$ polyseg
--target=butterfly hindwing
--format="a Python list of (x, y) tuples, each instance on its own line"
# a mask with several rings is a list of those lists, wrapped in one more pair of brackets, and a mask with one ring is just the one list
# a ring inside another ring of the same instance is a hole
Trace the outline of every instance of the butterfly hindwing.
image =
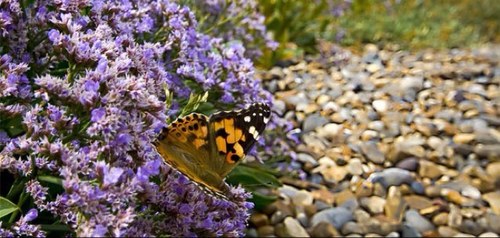
[(219, 195), (227, 192), (227, 186), (224, 181), (224, 177), (245, 157), (259, 138), (271, 116), (271, 112), (268, 106), (260, 103), (256, 103), (245, 109), (241, 110), (217, 112), (209, 118), (205, 115), (194, 113), (176, 120), (163, 130), (155, 144), (157, 150), (167, 163), (207, 190)]

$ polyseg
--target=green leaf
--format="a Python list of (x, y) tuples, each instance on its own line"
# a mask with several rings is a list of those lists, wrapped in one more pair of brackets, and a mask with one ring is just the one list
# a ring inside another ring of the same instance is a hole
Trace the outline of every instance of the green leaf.
[(62, 186), (62, 179), (57, 177), (52, 176), (42, 175), (43, 176), (38, 176), (38, 180), (45, 182), (46, 182)]
[(3, 197), (0, 197), (0, 218), (4, 217), (17, 210), (19, 210), (19, 208), (17, 205), (13, 203), (9, 200)]
[(199, 94), (191, 93), (190, 97), (187, 103), (182, 110), (179, 116), (180, 117), (184, 116), (193, 112), (197, 110), (200, 105), (201, 104), (206, 102), (208, 98), (208, 91), (207, 91), (203, 94)]
[(68, 225), (64, 224), (53, 224), (49, 225), (43, 224), (41, 226), (42, 230), (47, 231), (58, 231), (67, 232), (71, 232), (73, 231)]
[(227, 178), (226, 181), (231, 184), (237, 184), (239, 183), (246, 188), (250, 190), (254, 190), (254, 187), (258, 186), (274, 188), (280, 186), (281, 184), (277, 178), (272, 174), (270, 172), (266, 171), (262, 168), (255, 168), (245, 165), (240, 165), (235, 168)]
[(261, 210), (262, 210), (268, 205), (275, 201), (276, 201), (277, 197), (275, 196), (270, 196), (264, 195), (260, 193), (255, 192), (254, 191), (253, 196), (249, 201), (253, 202), (255, 205), (255, 209), (260, 211)]

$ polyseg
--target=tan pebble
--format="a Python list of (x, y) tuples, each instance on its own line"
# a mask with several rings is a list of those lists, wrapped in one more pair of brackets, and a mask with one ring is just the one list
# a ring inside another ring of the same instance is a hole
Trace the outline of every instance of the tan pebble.
[(396, 222), (401, 222), (405, 211), (408, 205), (407, 204), (402, 197), (400, 190), (397, 187), (394, 186), (390, 187), (384, 208), (385, 215), (390, 219), (391, 219)]
[(491, 208), (495, 214), (500, 215), (500, 192), (498, 191), (494, 192), (492, 192), (485, 194), (482, 196), (485, 201), (487, 201)]
[(312, 194), (314, 199), (323, 201), (324, 202), (328, 204), (333, 204), (335, 200), (335, 195), (329, 191), (325, 189), (317, 189), (319, 190), (315, 190), (311, 191)]
[(410, 208), (417, 210), (419, 210), (427, 208), (432, 206), (433, 204), (433, 202), (429, 199), (425, 197), (417, 195), (408, 195), (410, 196), (405, 196), (404, 199), (408, 204)]
[(498, 162), (494, 162), (487, 165), (486, 170), (487, 174), (495, 179), (500, 179), (500, 161), (496, 161)]
[(447, 212), (443, 212), (438, 214), (432, 218), (432, 221), (435, 225), (440, 226), (446, 225), (448, 222), (448, 214)]
[(257, 232), (260, 237), (267, 236), (271, 236), (275, 235), (275, 230), (274, 226), (269, 225), (265, 225), (267, 226), (264, 226), (257, 228)]
[(441, 226), (439, 227), (438, 228), (438, 233), (443, 237), (451, 237), (459, 233), (458, 231), (450, 227), (446, 226)]
[(260, 227), (265, 225), (269, 225), (269, 220), (267, 216), (267, 215), (260, 213), (257, 212), (252, 214), (249, 220), (251, 222), (249, 223), (253, 225), (256, 227)]
[(313, 237), (336, 237), (340, 236), (339, 232), (335, 228), (333, 225), (327, 222), (321, 222), (317, 224), (312, 228), (311, 235)]
[(421, 215), (429, 215), (434, 214), (442, 210), (442, 207), (438, 205), (434, 205), (426, 208), (421, 209), (419, 212)]
[(458, 144), (468, 144), (472, 142), (475, 139), (476, 135), (472, 133), (461, 133), (463, 134), (458, 134), (453, 137), (453, 142), (457, 143)]
[(356, 198), (352, 192), (350, 190), (346, 189), (340, 192), (335, 194), (335, 203), (336, 205), (340, 205), (349, 200), (354, 199)]

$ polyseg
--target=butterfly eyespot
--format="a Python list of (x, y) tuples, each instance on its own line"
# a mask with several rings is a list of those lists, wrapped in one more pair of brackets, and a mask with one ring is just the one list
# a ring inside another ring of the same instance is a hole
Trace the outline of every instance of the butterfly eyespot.
[(195, 120), (199, 118), (198, 115), (199, 114), (193, 114), (193, 119)]
[(193, 129), (193, 127), (192, 126), (188, 126), (188, 128), (191, 132)]
[(181, 135), (178, 131), (176, 134), (177, 137), (180, 137)]
[(195, 130), (198, 130), (199, 128), (198, 124), (194, 124), (193, 127)]
[(184, 122), (185, 121), (181, 118), (180, 118), (176, 120), (180, 123)]

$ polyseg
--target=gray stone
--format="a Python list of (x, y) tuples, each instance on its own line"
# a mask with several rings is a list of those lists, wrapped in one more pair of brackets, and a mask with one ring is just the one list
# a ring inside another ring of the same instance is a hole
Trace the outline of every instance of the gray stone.
[(317, 113), (315, 113), (306, 117), (306, 118), (303, 123), (303, 132), (306, 133), (314, 130), (319, 127), (323, 126), (324, 124), (328, 123), (328, 119), (325, 118)]
[(385, 160), (384, 154), (379, 150), (376, 143), (370, 142), (366, 142), (361, 144), (361, 148), (363, 152), (363, 153), (368, 159), (374, 163), (378, 164), (382, 164)]
[(416, 229), (418, 232), (423, 233), (429, 231), (431, 231), (435, 229), (434, 225), (424, 217), (420, 215), (416, 210), (410, 209), (405, 214), (405, 224)]
[(332, 208), (320, 211), (313, 216), (311, 221), (311, 225), (314, 226), (320, 222), (327, 222), (333, 225), (336, 229), (340, 229), (346, 222), (354, 220), (353, 219), (353, 215), (351, 211), (346, 208), (342, 207), (334, 207), (336, 208)]
[(402, 237), (422, 237), (421, 233), (418, 230), (411, 226), (404, 224), (402, 230)]

